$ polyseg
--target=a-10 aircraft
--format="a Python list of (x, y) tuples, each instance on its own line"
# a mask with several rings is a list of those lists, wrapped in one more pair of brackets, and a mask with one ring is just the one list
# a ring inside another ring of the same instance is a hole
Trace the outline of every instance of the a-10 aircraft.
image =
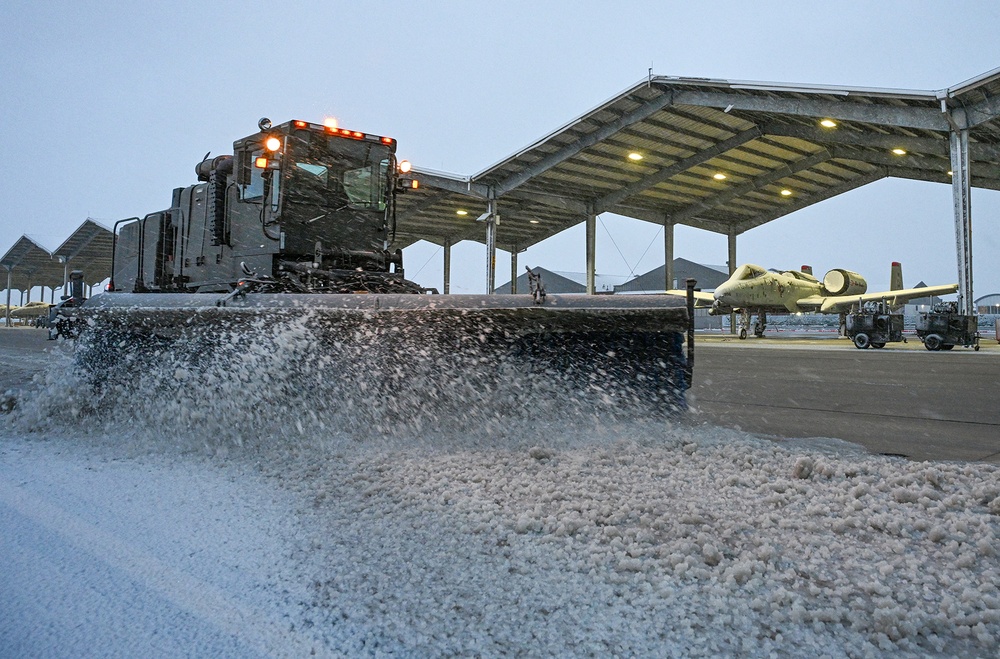
[[(770, 271), (754, 264), (745, 264), (738, 267), (728, 280), (717, 287), (713, 293), (695, 292), (696, 307), (711, 307), (711, 315), (741, 312), (739, 335), (742, 340), (746, 338), (751, 314), (758, 317), (753, 329), (756, 336), (762, 336), (766, 328), (767, 313), (847, 313), (852, 307), (871, 301), (884, 301), (891, 307), (902, 305), (908, 300), (956, 292), (958, 284), (939, 285), (904, 290), (900, 263), (892, 262), (890, 291), (868, 293), (866, 280), (859, 274), (843, 269), (831, 269), (820, 282), (813, 274), (810, 266), (803, 266), (800, 271)], [(667, 294), (685, 296), (687, 291), (671, 290)]]

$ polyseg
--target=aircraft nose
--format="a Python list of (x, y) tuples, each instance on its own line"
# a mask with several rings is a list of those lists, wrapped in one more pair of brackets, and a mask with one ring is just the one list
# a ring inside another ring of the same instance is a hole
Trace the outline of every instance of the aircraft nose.
[(731, 303), (731, 287), (725, 284), (723, 284), (717, 287), (713, 295), (715, 299), (715, 306), (727, 305)]

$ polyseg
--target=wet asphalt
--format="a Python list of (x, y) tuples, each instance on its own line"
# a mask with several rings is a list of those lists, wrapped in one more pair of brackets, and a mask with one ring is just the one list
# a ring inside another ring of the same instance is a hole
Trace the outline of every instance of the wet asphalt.
[(790, 337), (740, 340), (726, 337), (696, 338), (695, 377), (689, 399), (693, 419), (775, 437), (833, 437), (862, 445), (873, 453), (903, 456), (915, 460), (970, 460), (1000, 463), (1000, 347), (994, 339), (983, 340), (981, 351), (958, 347), (950, 351), (929, 352), (915, 338), (881, 349), (858, 350), (847, 339)]

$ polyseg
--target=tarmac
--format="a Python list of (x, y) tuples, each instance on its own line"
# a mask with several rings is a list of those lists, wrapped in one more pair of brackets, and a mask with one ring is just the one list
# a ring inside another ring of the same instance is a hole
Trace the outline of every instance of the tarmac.
[(836, 333), (767, 333), (764, 338), (741, 339), (729, 334), (698, 332), (695, 341), (694, 384), (688, 396), (693, 418), (709, 423), (780, 438), (832, 437), (859, 444), (873, 453), (900, 456), (915, 460), (952, 460), (1000, 462), (1000, 344), (991, 335), (981, 339), (979, 351), (958, 346), (949, 351), (928, 352), (914, 334), (907, 337), (907, 343), (889, 343), (882, 349), (857, 349), (849, 339), (838, 337)]
[[(959, 347), (949, 351), (928, 352), (914, 335), (905, 343), (890, 343), (882, 349), (858, 350), (849, 339), (839, 338), (836, 333), (770, 332), (764, 337), (741, 340), (727, 333), (696, 332), (694, 382), (688, 395), (691, 421), (734, 428), (772, 438), (836, 438), (858, 444), (874, 453), (904, 457), (913, 460), (952, 460), (1000, 463), (1000, 344), (991, 336), (982, 338), (980, 351)], [(52, 367), (51, 351), (69, 348), (47, 339), (46, 329), (0, 327), (0, 392), (28, 388), (34, 375)]]

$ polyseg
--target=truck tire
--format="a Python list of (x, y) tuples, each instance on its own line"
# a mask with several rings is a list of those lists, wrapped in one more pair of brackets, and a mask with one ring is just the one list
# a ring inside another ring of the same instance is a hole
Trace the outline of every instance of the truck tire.
[(739, 338), (744, 341), (747, 337), (747, 331), (744, 327), (739, 330)]
[(924, 338), (924, 344), (926, 349), (932, 351), (936, 351), (940, 350), (943, 343), (942, 337), (935, 334), (931, 334)]
[(867, 334), (863, 333), (859, 333), (854, 336), (853, 342), (858, 349), (867, 349), (871, 345), (870, 340)]
[(886, 343), (880, 342), (871, 342), (871, 347), (878, 349), (884, 348), (885, 344)]

